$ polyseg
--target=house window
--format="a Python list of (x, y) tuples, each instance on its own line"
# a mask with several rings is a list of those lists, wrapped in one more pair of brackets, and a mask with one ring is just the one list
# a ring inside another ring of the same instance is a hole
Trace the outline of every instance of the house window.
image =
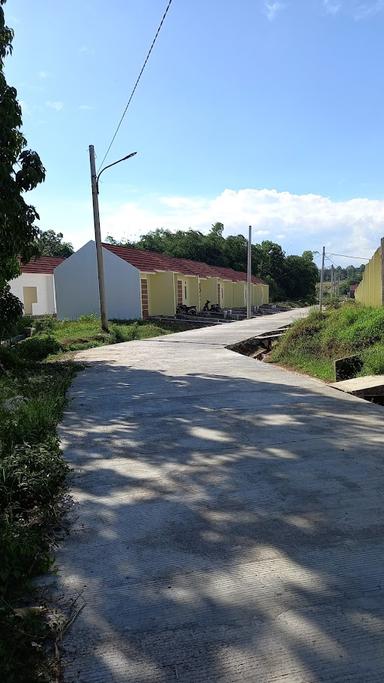
[(184, 302), (187, 303), (188, 299), (188, 293), (187, 286), (187, 282), (184, 282)]

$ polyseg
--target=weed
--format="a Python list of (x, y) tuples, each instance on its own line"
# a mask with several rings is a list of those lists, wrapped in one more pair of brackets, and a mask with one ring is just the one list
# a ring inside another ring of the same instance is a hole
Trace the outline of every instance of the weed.
[(360, 354), (363, 361), (361, 375), (384, 373), (384, 309), (363, 307), (354, 303), (349, 303), (339, 307), (331, 307), (321, 314), (317, 311), (312, 311), (308, 317), (295, 323), (283, 337), (270, 356), (270, 360), (302, 371), (325, 380), (334, 381), (333, 361), (339, 357), (356, 354)]

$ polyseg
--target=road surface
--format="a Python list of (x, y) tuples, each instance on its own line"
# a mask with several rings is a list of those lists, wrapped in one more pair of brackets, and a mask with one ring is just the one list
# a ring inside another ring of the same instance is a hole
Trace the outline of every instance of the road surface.
[(383, 532), (384, 486), (383, 409), (328, 387), (320, 382), (228, 351), (226, 346), (286, 324), (292, 317), (306, 315), (304, 310), (154, 339), (98, 348), (78, 354), (89, 366), (74, 379), (70, 404), (60, 430), (66, 457), (74, 469), (72, 492), (75, 502), (71, 532), (58, 549), (56, 587), (60, 599), (85, 606), (64, 636), (65, 681), (89, 683), (254, 683), (383, 682), (384, 674)]

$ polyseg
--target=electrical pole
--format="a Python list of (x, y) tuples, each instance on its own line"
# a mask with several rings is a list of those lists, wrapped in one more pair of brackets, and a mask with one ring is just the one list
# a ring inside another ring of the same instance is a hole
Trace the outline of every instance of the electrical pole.
[(92, 191), (93, 209), (94, 226), (96, 249), (99, 296), (100, 308), (101, 326), (104, 331), (108, 332), (108, 319), (106, 302), (105, 287), (104, 273), (103, 254), (101, 240), (100, 218), (99, 213), (98, 190), (98, 181), (96, 171), (94, 146), (90, 144), (89, 149)]
[(335, 276), (334, 267), (332, 263), (331, 268), (331, 298), (333, 299), (335, 296), (336, 289)]
[(247, 257), (247, 319), (251, 319), (251, 294), (252, 290), (251, 283), (251, 276), (252, 258), (252, 254), (251, 250), (252, 246), (252, 226), (249, 226), (248, 248)]
[(319, 299), (319, 308), (320, 312), (322, 312), (323, 302), (323, 291), (324, 275), (325, 255), (325, 246), (323, 246), (322, 255), (322, 261), (320, 278)]

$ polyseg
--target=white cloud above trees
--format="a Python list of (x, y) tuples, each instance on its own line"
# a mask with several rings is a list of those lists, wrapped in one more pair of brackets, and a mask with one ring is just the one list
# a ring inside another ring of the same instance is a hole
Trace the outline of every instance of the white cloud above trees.
[(377, 247), (384, 232), (384, 201), (364, 198), (356, 198), (343, 201), (335, 201), (325, 196), (314, 194), (295, 194), (274, 189), (249, 189), (236, 190), (227, 189), (213, 198), (173, 196), (150, 198), (124, 204), (117, 209), (104, 207), (103, 230), (104, 235), (111, 234), (115, 237), (137, 238), (143, 232), (161, 227), (173, 230), (192, 228), (207, 231), (212, 223), (220, 220), (225, 226), (225, 234), (246, 234), (248, 225), (253, 224), (255, 241), (266, 239), (281, 242), (289, 253), (299, 253), (306, 249), (317, 250), (324, 244), (335, 252), (368, 257)]

